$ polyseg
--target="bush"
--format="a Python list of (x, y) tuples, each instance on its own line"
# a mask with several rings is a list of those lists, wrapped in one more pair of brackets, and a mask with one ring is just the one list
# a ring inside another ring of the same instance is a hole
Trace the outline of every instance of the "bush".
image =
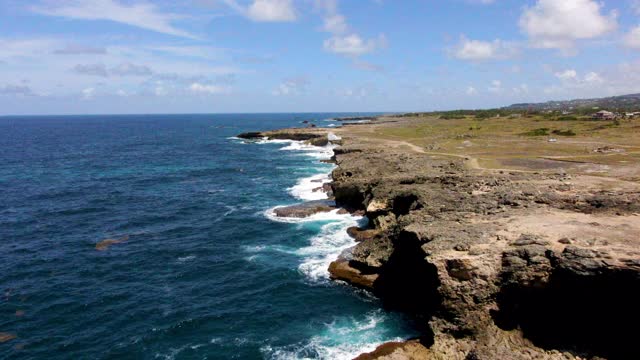
[(523, 133), (522, 134), (522, 135), (527, 136), (544, 136), (549, 135), (549, 129), (547, 128), (539, 128)]
[(440, 116), (440, 119), (448, 120), (459, 119), (464, 119), (465, 117), (464, 115), (452, 114), (445, 114)]
[(556, 135), (563, 136), (575, 136), (576, 134), (573, 130), (569, 129), (570, 130), (553, 130), (552, 133)]
[(556, 120), (561, 121), (575, 121), (579, 119), (575, 116), (561, 116), (556, 119)]

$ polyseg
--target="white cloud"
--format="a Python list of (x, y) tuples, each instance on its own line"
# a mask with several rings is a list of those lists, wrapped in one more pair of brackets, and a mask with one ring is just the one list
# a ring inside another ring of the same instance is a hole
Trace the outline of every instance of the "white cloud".
[(153, 93), (157, 96), (164, 96), (168, 95), (168, 90), (164, 87), (161, 85), (159, 85), (154, 88)]
[(62, 0), (54, 2), (47, 2), (37, 6), (31, 7), (33, 11), (43, 15), (61, 17), (83, 20), (107, 20), (161, 33), (182, 37), (195, 38), (195, 36), (183, 30), (177, 28), (172, 25), (172, 21), (178, 17), (173, 14), (161, 13), (153, 3), (141, 2), (136, 4), (126, 5), (114, 0)]
[(513, 56), (516, 52), (514, 44), (497, 39), (490, 42), (488, 41), (472, 40), (462, 36), (460, 42), (453, 51), (453, 55), (458, 59), (476, 61), (480, 61), (498, 59), (505, 59)]
[(348, 26), (346, 20), (344, 16), (340, 14), (332, 14), (324, 17), (324, 22), (323, 29), (328, 32), (338, 34), (346, 32), (348, 30)]
[(121, 77), (126, 76), (149, 76), (153, 74), (153, 71), (147, 66), (133, 64), (129, 62), (124, 62), (114, 67), (108, 68), (103, 64), (78, 64), (73, 67), (73, 72), (83, 75), (98, 76), (102, 77), (119, 76)]
[(640, 49), (640, 26), (635, 26), (637, 27), (632, 28), (625, 36), (623, 40), (625, 45), (630, 48), (639, 49)]
[(382, 35), (375, 39), (364, 40), (356, 33), (344, 36), (336, 35), (324, 41), (324, 50), (343, 55), (352, 56), (358, 56), (375, 51), (375, 50), (386, 47), (386, 38)]
[(513, 89), (514, 94), (518, 95), (522, 94), (526, 94), (529, 92), (529, 88), (527, 84), (522, 84), (518, 86), (513, 88), (512, 91)]
[(297, 20), (297, 12), (293, 4), (292, 0), (255, 0), (247, 7), (241, 5), (235, 0), (223, 0), (227, 5), (244, 16), (254, 21), (261, 22), (289, 22)]
[(194, 93), (199, 94), (218, 94), (223, 93), (227, 90), (224, 87), (216, 85), (198, 83), (196, 82), (197, 83), (192, 83), (188, 88), (188, 90)]
[(256, 21), (267, 21), (271, 22), (276, 21), (292, 21), (296, 20), (297, 16), (291, 0), (255, 0), (252, 5), (248, 9), (248, 17)]
[(590, 39), (602, 36), (614, 30), (617, 26), (617, 14), (614, 10), (607, 14), (601, 14), (602, 4), (593, 0), (538, 0), (534, 6), (525, 9), (520, 19), (519, 24), (523, 32), (527, 34), (533, 47), (559, 49), (567, 53), (574, 51), (576, 40)]
[(631, 0), (630, 3), (630, 7), (632, 10), (636, 15), (640, 15), (640, 0)]
[(365, 39), (360, 35), (350, 29), (346, 17), (338, 11), (338, 4), (337, 0), (315, 0), (315, 4), (316, 8), (323, 12), (323, 31), (330, 33), (332, 36), (324, 41), (323, 45), (325, 50), (331, 52), (342, 55), (355, 57), (372, 52), (387, 46), (387, 40), (384, 34), (380, 34), (377, 38)]
[(98, 76), (103, 77), (108, 77), (109, 75), (107, 68), (104, 64), (78, 64), (73, 67), (72, 72), (82, 75)]
[(281, 83), (272, 91), (272, 95), (277, 96), (298, 95), (304, 91), (309, 82), (307, 78), (303, 77), (295, 77), (286, 79)]
[(105, 48), (101, 47), (96, 47), (77, 44), (68, 44), (63, 47), (53, 51), (54, 54), (63, 55), (81, 55), (86, 54), (97, 55), (106, 54), (107, 52)]
[(492, 84), (486, 89), (490, 92), (497, 93), (502, 91), (502, 84), (500, 80), (494, 80), (490, 83)]
[(352, 64), (355, 68), (362, 70), (377, 72), (384, 72), (385, 68), (383, 66), (375, 64), (365, 61), (357, 59), (355, 59)]
[(7, 95), (26, 96), (30, 96), (35, 95), (31, 88), (29, 86), (22, 84), (8, 84), (0, 86), (0, 95)]
[(0, 38), (0, 58), (8, 59), (9, 58), (15, 58), (31, 56), (36, 56), (40, 57), (52, 53), (56, 47), (60, 46), (60, 42), (56, 40), (44, 38), (22, 39), (4, 39)]
[(346, 100), (350, 101), (355, 100), (362, 100), (368, 97), (373, 96), (380, 93), (376, 87), (372, 84), (366, 84), (350, 88), (346, 88), (339, 90), (335, 91), (336, 95), (341, 97)]
[(153, 74), (152, 70), (148, 66), (142, 65), (138, 65), (127, 62), (125, 63), (122, 63), (110, 69), (110, 74), (117, 76), (148, 76)]
[(83, 99), (88, 100), (94, 97), (95, 93), (95, 88), (91, 87), (90, 88), (86, 88), (81, 91)]
[(586, 74), (583, 81), (589, 84), (600, 84), (604, 82), (604, 80), (598, 73), (594, 72), (590, 72)]
[(564, 71), (553, 74), (566, 86), (578, 86), (600, 84), (604, 82), (604, 80), (601, 75), (596, 72), (589, 72), (584, 75), (584, 77), (580, 77), (577, 71), (573, 69), (569, 69)]
[(555, 73), (556, 77), (563, 81), (573, 80), (577, 79), (577, 73), (574, 69), (569, 69), (564, 71)]
[(466, 94), (469, 95), (476, 95), (478, 93), (476, 89), (472, 86), (468, 86), (466, 90)]

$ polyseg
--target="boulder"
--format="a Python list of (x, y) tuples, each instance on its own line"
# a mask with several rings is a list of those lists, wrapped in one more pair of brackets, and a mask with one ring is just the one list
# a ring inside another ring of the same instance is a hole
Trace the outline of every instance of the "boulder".
[(264, 135), (260, 132), (247, 132), (237, 135), (238, 138), (245, 139), (260, 139), (264, 137)]
[(375, 282), (379, 275), (374, 273), (368, 274), (352, 266), (350, 261), (343, 259), (338, 259), (330, 264), (329, 271), (331, 279), (344, 281), (356, 287), (372, 290)]
[(377, 235), (379, 234), (379, 231), (375, 229), (362, 229), (358, 227), (354, 226), (355, 227), (350, 227), (347, 229), (347, 233), (356, 241), (358, 242), (362, 242), (367, 240), (372, 239)]

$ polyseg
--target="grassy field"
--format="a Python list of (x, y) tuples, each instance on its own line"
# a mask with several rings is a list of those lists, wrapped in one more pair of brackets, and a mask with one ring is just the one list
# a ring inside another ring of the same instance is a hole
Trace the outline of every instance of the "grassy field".
[(360, 129), (353, 127), (350, 131), (361, 132), (369, 138), (384, 141), (406, 142), (422, 149), (425, 153), (444, 154), (469, 157), (481, 168), (496, 169), (512, 169), (536, 171), (563, 171), (604, 176), (612, 176), (634, 181), (640, 180), (640, 119), (629, 119), (614, 121), (593, 120), (586, 117), (553, 117), (537, 115), (526, 117), (496, 117), (481, 119), (470, 116), (459, 118), (442, 118), (435, 116), (405, 117), (396, 122), (382, 123), (371, 128), (367, 127)]

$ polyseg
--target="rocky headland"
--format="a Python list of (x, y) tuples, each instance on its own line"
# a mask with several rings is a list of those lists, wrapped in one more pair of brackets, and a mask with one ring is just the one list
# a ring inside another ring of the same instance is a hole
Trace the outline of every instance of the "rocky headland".
[[(246, 138), (270, 138), (302, 140), (325, 145), (328, 131), (339, 133), (343, 145), (335, 149), (330, 201), (295, 207), (285, 216), (306, 216), (317, 211), (330, 211), (341, 208), (364, 213), (370, 224), (369, 229), (350, 228), (349, 233), (358, 241), (354, 248), (332, 263), (329, 269), (332, 278), (370, 291), (381, 298), (386, 307), (410, 313), (421, 333), (420, 339), (384, 344), (371, 353), (361, 355), (358, 359), (632, 359), (640, 357), (634, 328), (640, 318), (640, 185), (638, 181), (575, 171), (502, 166), (481, 167), (476, 157), (450, 152), (384, 135), (389, 128), (397, 133), (416, 122), (394, 119), (378, 119), (371, 124), (330, 129), (292, 129), (239, 136)], [(463, 144), (468, 138), (454, 138)]]

